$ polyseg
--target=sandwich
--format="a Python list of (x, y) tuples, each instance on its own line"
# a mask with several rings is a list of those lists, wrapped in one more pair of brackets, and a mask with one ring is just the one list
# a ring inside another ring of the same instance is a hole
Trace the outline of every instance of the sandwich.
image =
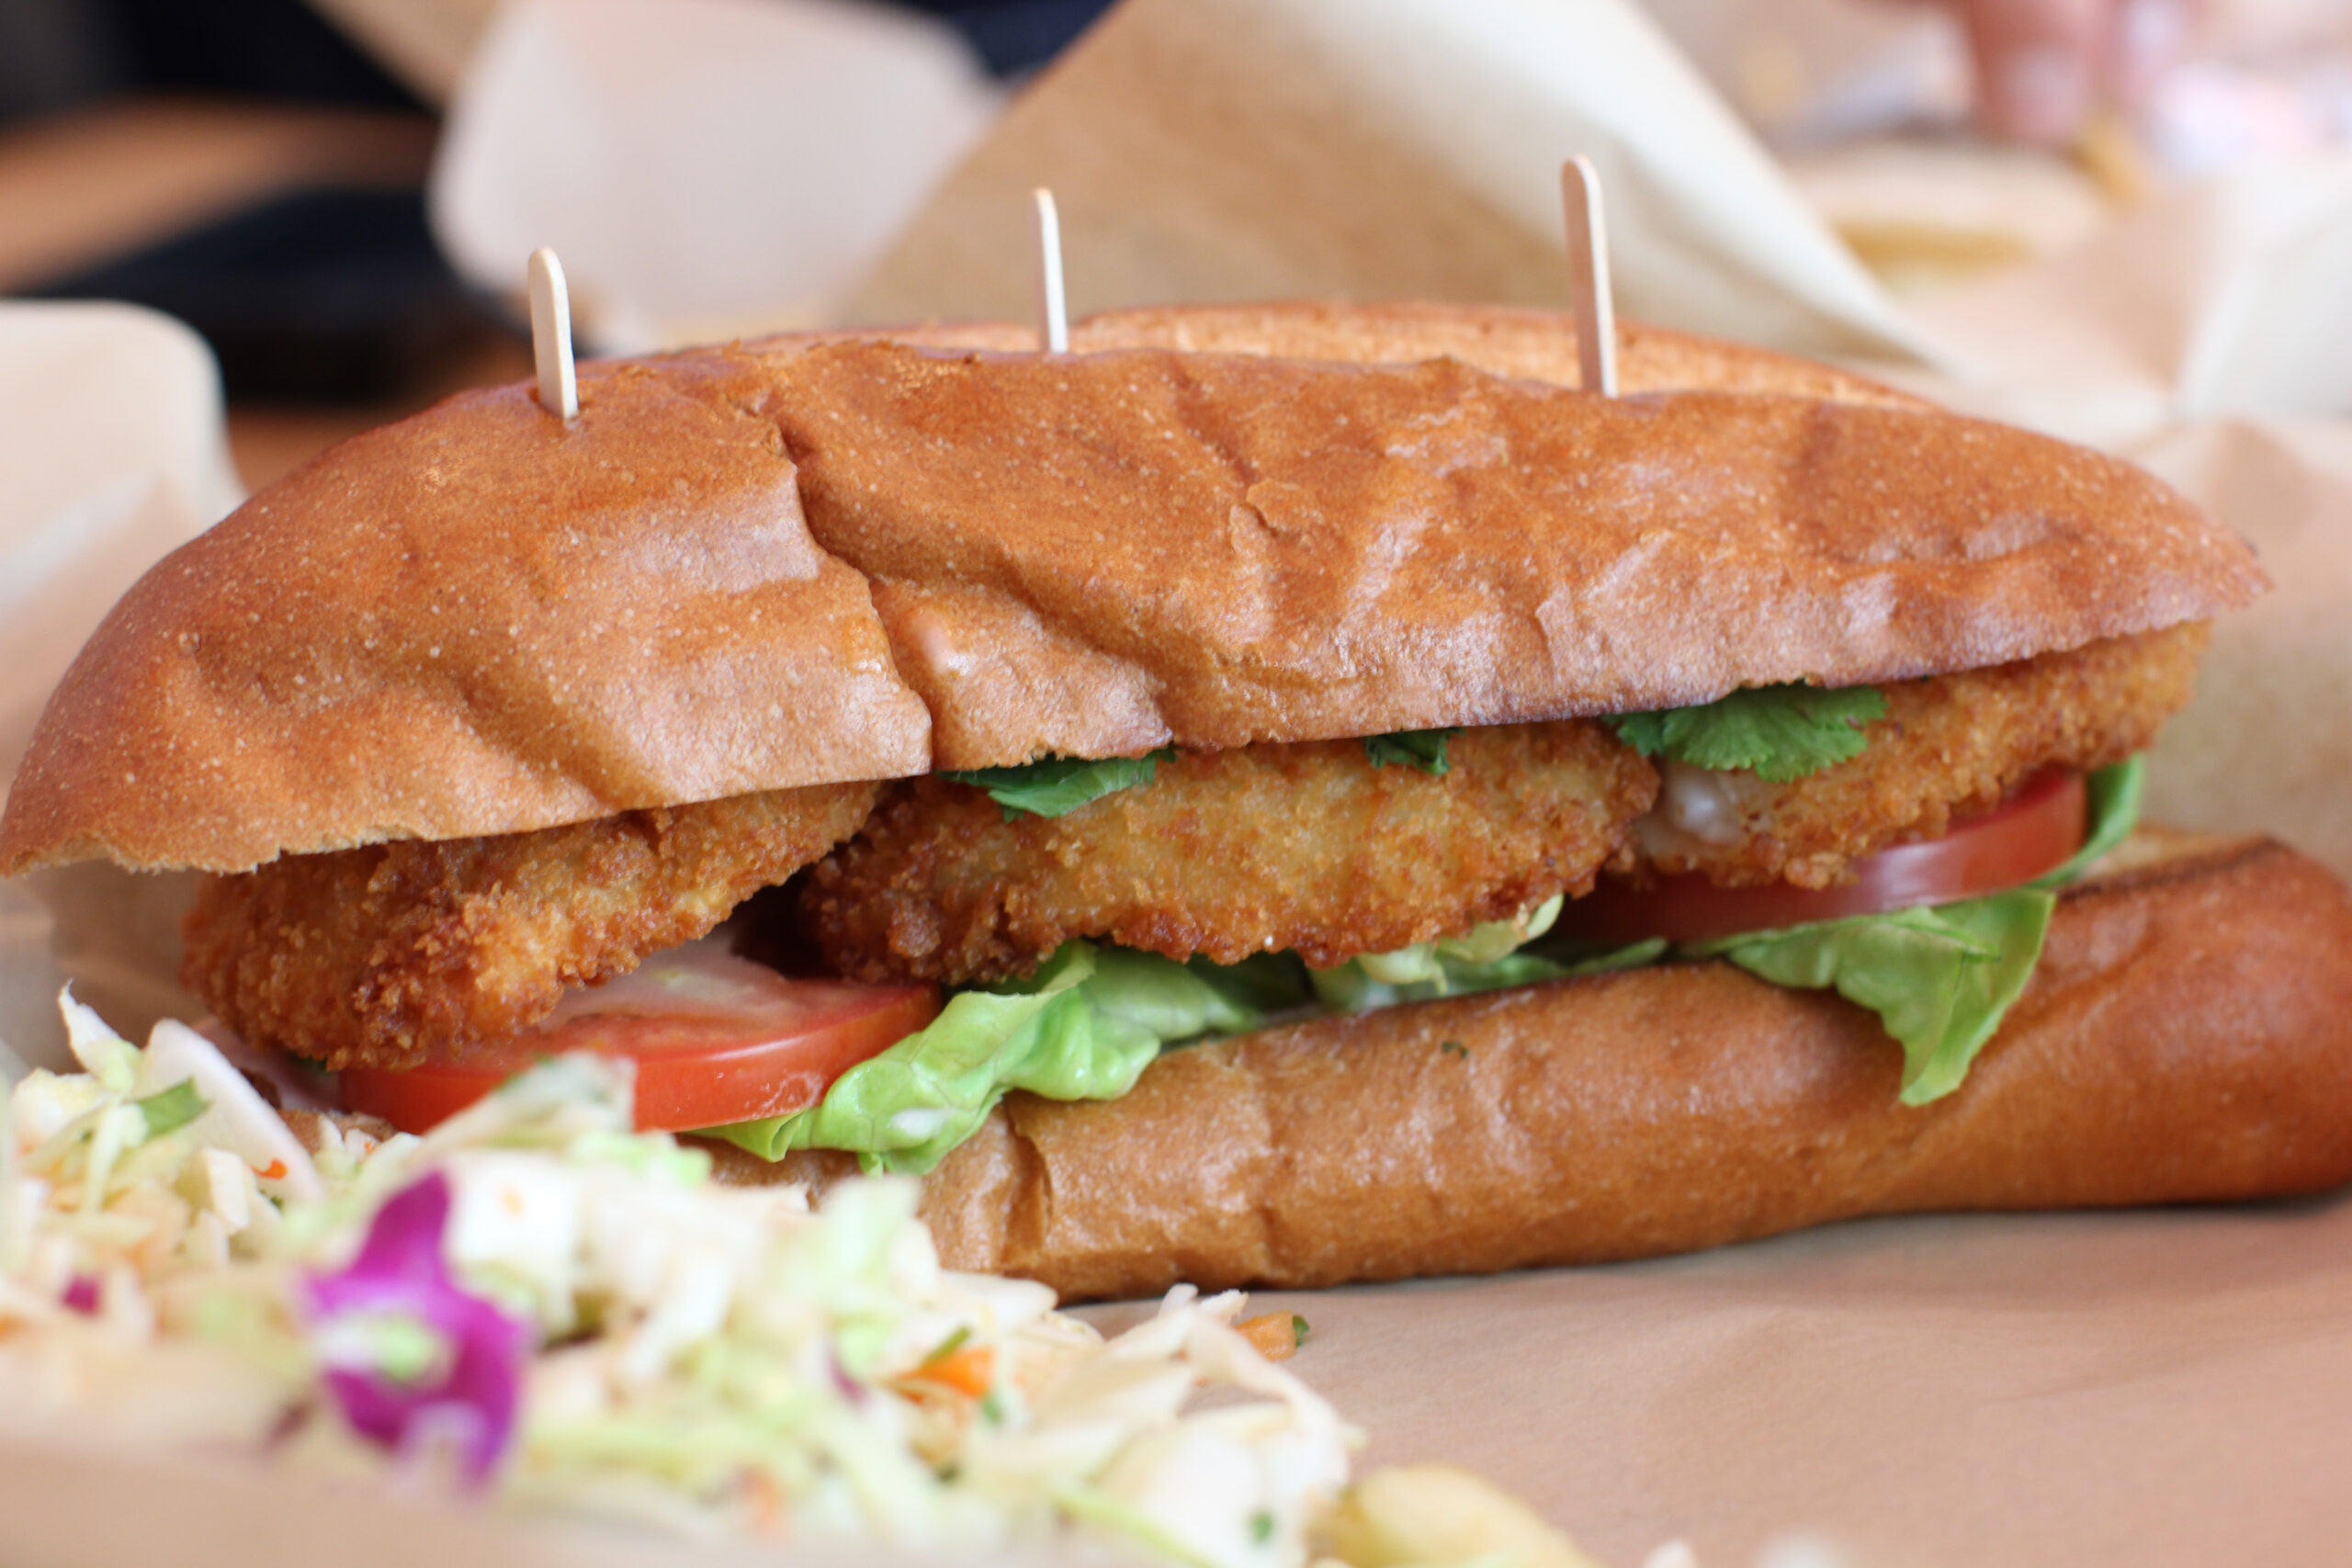
[(913, 1171), (944, 1260), (1105, 1297), (1193, 1283), (1299, 1285), (1653, 1256), (1872, 1213), (2230, 1200), (2324, 1190), (2352, 1178), (2352, 900), (2327, 872), (2270, 840), (2133, 833), (2138, 754), (2189, 694), (2206, 626), (2264, 586), (2244, 545), (2135, 468), (1805, 363), (1651, 330), (1626, 333), (1619, 399), (1572, 391), (1573, 329), (1538, 312), (1262, 307), (1115, 313), (1080, 324), (1071, 355), (1039, 355), (1010, 327), (786, 338), (587, 368), (570, 423), (517, 386), (466, 395), (329, 452), (157, 566), (112, 612), (51, 699), (0, 826), (0, 874), (80, 858), (209, 874), (187, 924), (187, 981), (246, 1046), (321, 1065), (348, 1111), (423, 1127), (544, 1055), (584, 1048), (634, 1059), (641, 1124), (709, 1132), (735, 1178), (831, 1185), (856, 1169)]

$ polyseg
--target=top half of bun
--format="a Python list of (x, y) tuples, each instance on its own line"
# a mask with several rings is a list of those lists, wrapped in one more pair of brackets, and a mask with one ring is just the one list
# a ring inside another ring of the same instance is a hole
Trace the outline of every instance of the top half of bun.
[(880, 340), (794, 337), (582, 369), (580, 418), (564, 425), (518, 385), (465, 395), (333, 449), (156, 566), (116, 607), (73, 666), (44, 716), (0, 827), (0, 874), (78, 858), (219, 870), (388, 839), (477, 837), (757, 790), (1176, 745), (1213, 747), (1679, 705), (1764, 682), (1852, 684), (2004, 661), (2213, 615), (2258, 592), (2262, 579), (2242, 544), (2129, 464), (2022, 432), (1965, 420), (1827, 367), (1658, 331), (1627, 332), (1615, 400), (1541, 384), (1573, 378), (1574, 330), (1551, 315), (1438, 307), (1297, 307), (1125, 311), (1079, 324), (1074, 355), (1037, 356), (1016, 327), (923, 328)]

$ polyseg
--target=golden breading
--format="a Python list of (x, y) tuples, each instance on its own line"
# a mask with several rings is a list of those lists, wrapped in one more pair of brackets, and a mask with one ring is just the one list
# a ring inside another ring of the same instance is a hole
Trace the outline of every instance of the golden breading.
[(405, 841), (277, 861), (248, 874), (209, 878), (187, 920), (183, 979), (247, 1041), (322, 1059), (328, 1066), (414, 1065), (428, 1051), (456, 1050), (512, 1035), (549, 1013), (564, 989), (627, 973), (645, 955), (706, 933), (752, 891), (780, 882), (854, 831), (873, 806), (876, 785), (853, 783), (773, 792), (618, 816), (541, 831), (437, 842)]
[(1096, 937), (1182, 959), (1198, 953), (1226, 964), (1261, 951), (1293, 949), (1318, 966), (1460, 932), (1563, 893), (1583, 893), (1656, 792), (1655, 770), (1597, 724), (1573, 721), (1477, 728), (1454, 735), (1442, 777), (1406, 765), (1375, 766), (1353, 739), (1185, 754), (1160, 765), (1153, 784), (1114, 793), (1057, 819), (1024, 815), (1009, 821), (982, 790), (935, 777), (894, 786), (860, 836), (819, 864), (806, 882), (801, 911), (831, 966), (850, 978), (977, 980), (1025, 973), (1069, 937)]
[(1940, 837), (1953, 816), (1988, 809), (2008, 792), (2048, 766), (2089, 769), (2117, 761), (2150, 745), (2162, 721), (2187, 703), (2208, 633), (2204, 622), (2095, 643), (2078, 649), (1982, 670), (1888, 684), (1886, 715), (1867, 728), (1868, 747), (1858, 757), (1803, 779), (1775, 784), (1745, 773), (1711, 773), (1668, 764), (1657, 808), (1635, 825), (1634, 874), (1701, 872), (1719, 886), (1754, 886), (1781, 881), (1816, 889), (1843, 881), (1852, 862), (1894, 843)]

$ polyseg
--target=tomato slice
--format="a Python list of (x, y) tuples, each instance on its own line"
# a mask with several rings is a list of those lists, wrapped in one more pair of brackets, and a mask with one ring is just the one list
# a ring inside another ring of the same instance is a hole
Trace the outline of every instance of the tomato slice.
[(1662, 877), (1647, 889), (1605, 880), (1591, 895), (1566, 905), (1554, 931), (1570, 937), (1614, 946), (1662, 936), (1678, 942), (1695, 942), (1756, 931), (1966, 898), (2016, 886), (2059, 866), (2081, 847), (2087, 829), (2087, 797), (2082, 774), (2053, 771), (2036, 777), (1990, 812), (1955, 822), (1943, 838), (1891, 847), (1857, 863), (1850, 882), (1819, 891), (1778, 884), (1749, 887), (1720, 888), (1700, 873)]
[(544, 1025), (514, 1040), (407, 1069), (348, 1068), (339, 1076), (345, 1103), (352, 1110), (381, 1116), (404, 1132), (424, 1133), (545, 1056), (579, 1049), (624, 1055), (637, 1061), (636, 1124), (639, 1130), (684, 1131), (787, 1113), (814, 1103), (841, 1074), (928, 1024), (942, 1007), (936, 986), (884, 987), (789, 978), (727, 952), (720, 939), (707, 938), (650, 956), (635, 971), (604, 986), (570, 992)]

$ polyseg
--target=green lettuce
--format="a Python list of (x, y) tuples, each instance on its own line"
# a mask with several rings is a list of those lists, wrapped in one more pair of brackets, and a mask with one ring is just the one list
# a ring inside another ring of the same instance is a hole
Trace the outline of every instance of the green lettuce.
[(1174, 749), (1166, 748), (1138, 758), (1083, 759), (1049, 758), (1023, 765), (965, 771), (944, 771), (940, 776), (983, 790), (999, 805), (1007, 822), (1023, 814), (1057, 818), (1116, 791), (1151, 784), (1159, 762), (1174, 759)]
[(1404, 765), (1415, 767), (1430, 774), (1442, 776), (1450, 770), (1446, 745), (1459, 728), (1434, 728), (1363, 737), (1362, 745), (1374, 766)]
[(1026, 981), (957, 993), (930, 1025), (842, 1075), (819, 1103), (797, 1112), (707, 1130), (770, 1161), (804, 1147), (854, 1151), (866, 1171), (922, 1174), (972, 1134), (1004, 1094), (1017, 1089), (1057, 1100), (1109, 1100), (1124, 1095), (1163, 1046), (1213, 1032), (1236, 1032), (1256, 1026), (1266, 1011), (1250, 999), (1262, 991), (1256, 973), (1233, 980), (1148, 953), (1071, 942)]
[(2024, 887), (1966, 901), (1736, 935), (1680, 949), (1688, 956), (1720, 956), (1774, 984), (1801, 988), (1832, 987), (1849, 1000), (1874, 1011), (1905, 1053), (1901, 1100), (1911, 1106), (1928, 1103), (1954, 1090), (2027, 984), (2038, 962), (2056, 901), (2055, 891), (2127, 838), (2138, 821), (2145, 764), (2136, 757), (2094, 774), (2088, 782), (2089, 830), (2083, 847), (2064, 863)]
[(1333, 1011), (1363, 1011), (1406, 1002), (1467, 995), (1556, 979), (1644, 965), (1664, 957), (1669, 944), (1663, 939), (1654, 939), (1614, 950), (1568, 960), (1523, 951), (1481, 964), (1440, 955), (1428, 976), (1401, 982), (1374, 979), (1360, 958), (1334, 969), (1312, 972), (1315, 999)]
[(1607, 721), (1622, 739), (1646, 757), (1661, 757), (1713, 771), (1747, 770), (1770, 782), (1789, 782), (1860, 755), (1866, 744), (1861, 728), (1884, 715), (1884, 695), (1869, 686), (1826, 689), (1796, 683), (1737, 690), (1709, 705), (1611, 716)]
[(1383, 953), (1363, 955), (1335, 967), (1308, 973), (1314, 1000), (1333, 1011), (1362, 1011), (1407, 1002), (1464, 995), (1649, 963), (1663, 954), (1668, 943), (1660, 939), (1595, 955), (1556, 956), (1527, 951), (1555, 923), (1564, 900), (1556, 897), (1515, 920), (1485, 923), (1460, 936)]
[(2056, 889), (2076, 879), (2095, 862), (2120, 845), (2138, 825), (2144, 792), (2145, 764), (2143, 756), (2134, 755), (2124, 761), (2092, 773), (2086, 782), (2088, 829), (2084, 844), (2068, 861), (2028, 885), (2035, 888)]
[(1838, 919), (1686, 945), (1681, 951), (1691, 956), (1719, 956), (1776, 985), (1798, 988), (1833, 987), (1846, 998), (1875, 1012), (1905, 1054), (1900, 1100), (1906, 1105), (1925, 1104), (1953, 1090), (2032, 975), (2056, 900), (2051, 892), (2027, 888), (1946, 905)]

